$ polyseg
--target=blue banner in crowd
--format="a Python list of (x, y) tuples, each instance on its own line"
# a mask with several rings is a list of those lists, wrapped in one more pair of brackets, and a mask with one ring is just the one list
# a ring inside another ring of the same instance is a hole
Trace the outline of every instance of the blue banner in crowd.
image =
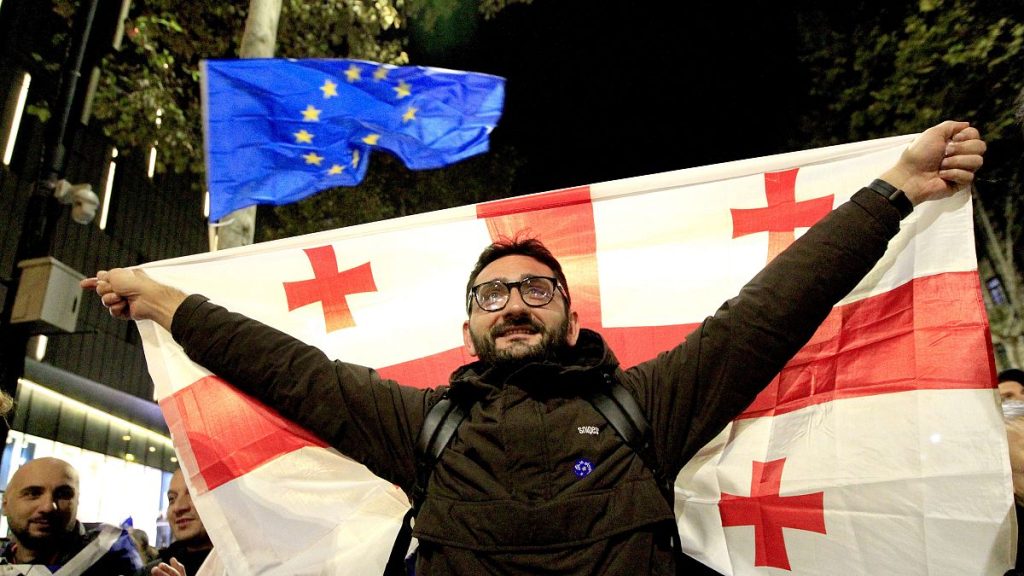
[(411, 169), (438, 168), (488, 150), (488, 137), (501, 115), (504, 98), (504, 78), (488, 75), (421, 67), (400, 67), (356, 60), (241, 59), (203, 61), (203, 104), (207, 179), (210, 195), (210, 220), (216, 221), (236, 210), (256, 204), (288, 204), (330, 187), (358, 185), (365, 175), (369, 154), (376, 147), (396, 154)]

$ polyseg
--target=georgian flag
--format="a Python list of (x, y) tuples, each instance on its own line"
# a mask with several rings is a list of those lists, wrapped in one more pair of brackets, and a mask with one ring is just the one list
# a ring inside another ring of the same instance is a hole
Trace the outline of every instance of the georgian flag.
[[(987, 325), (976, 268), (970, 195), (965, 192), (917, 207), (871, 274), (838, 305), (810, 342), (750, 407), (688, 464), (676, 482), (676, 514), (687, 552), (726, 574), (875, 575), (1001, 574), (1012, 564), (1014, 519), (1006, 442), (995, 395)], [(329, 356), (377, 368), (385, 376), (416, 387), (444, 384), (450, 371), (467, 361), (461, 337), (466, 277), (481, 249), (497, 237), (525, 230), (541, 239), (563, 263), (583, 325), (601, 331), (626, 367), (674, 345), (806, 228), (896, 161), (912, 137), (905, 136), (646, 176), (390, 220), (144, 266), (153, 277), (267, 323), (325, 350)], [(400, 491), (188, 360), (166, 332), (148, 321), (139, 323), (158, 396), (199, 509), (227, 571), (239, 574), (374, 574), (382, 571), (408, 500)]]

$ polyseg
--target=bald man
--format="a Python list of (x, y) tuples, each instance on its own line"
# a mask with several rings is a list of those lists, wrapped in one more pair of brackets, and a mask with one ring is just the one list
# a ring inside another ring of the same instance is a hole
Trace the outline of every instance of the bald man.
[(53, 572), (62, 567), (69, 573), (91, 576), (133, 575), (143, 564), (129, 535), (121, 528), (104, 524), (86, 526), (77, 520), (79, 497), (79, 475), (69, 463), (59, 459), (46, 457), (29, 461), (18, 469), (11, 479), (2, 500), (2, 506), (10, 527), (11, 541), (0, 553), (0, 560), (8, 564), (44, 566)]

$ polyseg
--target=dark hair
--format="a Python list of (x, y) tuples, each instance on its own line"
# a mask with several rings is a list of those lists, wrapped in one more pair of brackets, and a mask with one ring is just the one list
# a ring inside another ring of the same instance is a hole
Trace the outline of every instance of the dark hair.
[(506, 256), (517, 255), (527, 256), (549, 267), (555, 275), (558, 281), (564, 289), (566, 310), (569, 309), (570, 301), (568, 284), (560, 263), (541, 241), (535, 238), (521, 238), (517, 236), (512, 238), (502, 237), (483, 250), (470, 274), (466, 288), (467, 302), (467, 314), (472, 310), (471, 292), (478, 275), (486, 266), (495, 261)]
[(1009, 368), (998, 373), (998, 382), (1013, 381), (1020, 383), (1024, 386), (1024, 371), (1016, 368)]

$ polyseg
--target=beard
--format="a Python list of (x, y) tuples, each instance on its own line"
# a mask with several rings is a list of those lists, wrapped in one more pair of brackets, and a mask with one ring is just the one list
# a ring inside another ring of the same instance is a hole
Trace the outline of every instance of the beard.
[[(519, 365), (535, 361), (541, 361), (554, 357), (562, 350), (568, 347), (568, 334), (569, 322), (568, 315), (556, 326), (549, 328), (533, 319), (528, 313), (524, 312), (520, 314), (507, 316), (501, 323), (494, 325), (486, 334), (469, 333), (480, 361), (499, 366)], [(514, 342), (499, 351), (496, 347), (496, 339), (507, 331), (523, 328), (529, 328), (541, 334), (541, 340), (534, 345), (519, 342)]]
[(51, 531), (41, 534), (33, 534), (27, 522), (23, 525), (18, 526), (10, 525), (10, 531), (15, 539), (24, 549), (33, 551), (37, 553), (48, 553), (62, 546), (65, 540), (70, 537), (71, 526), (67, 526), (62, 529), (56, 525), (60, 521), (54, 518)]

